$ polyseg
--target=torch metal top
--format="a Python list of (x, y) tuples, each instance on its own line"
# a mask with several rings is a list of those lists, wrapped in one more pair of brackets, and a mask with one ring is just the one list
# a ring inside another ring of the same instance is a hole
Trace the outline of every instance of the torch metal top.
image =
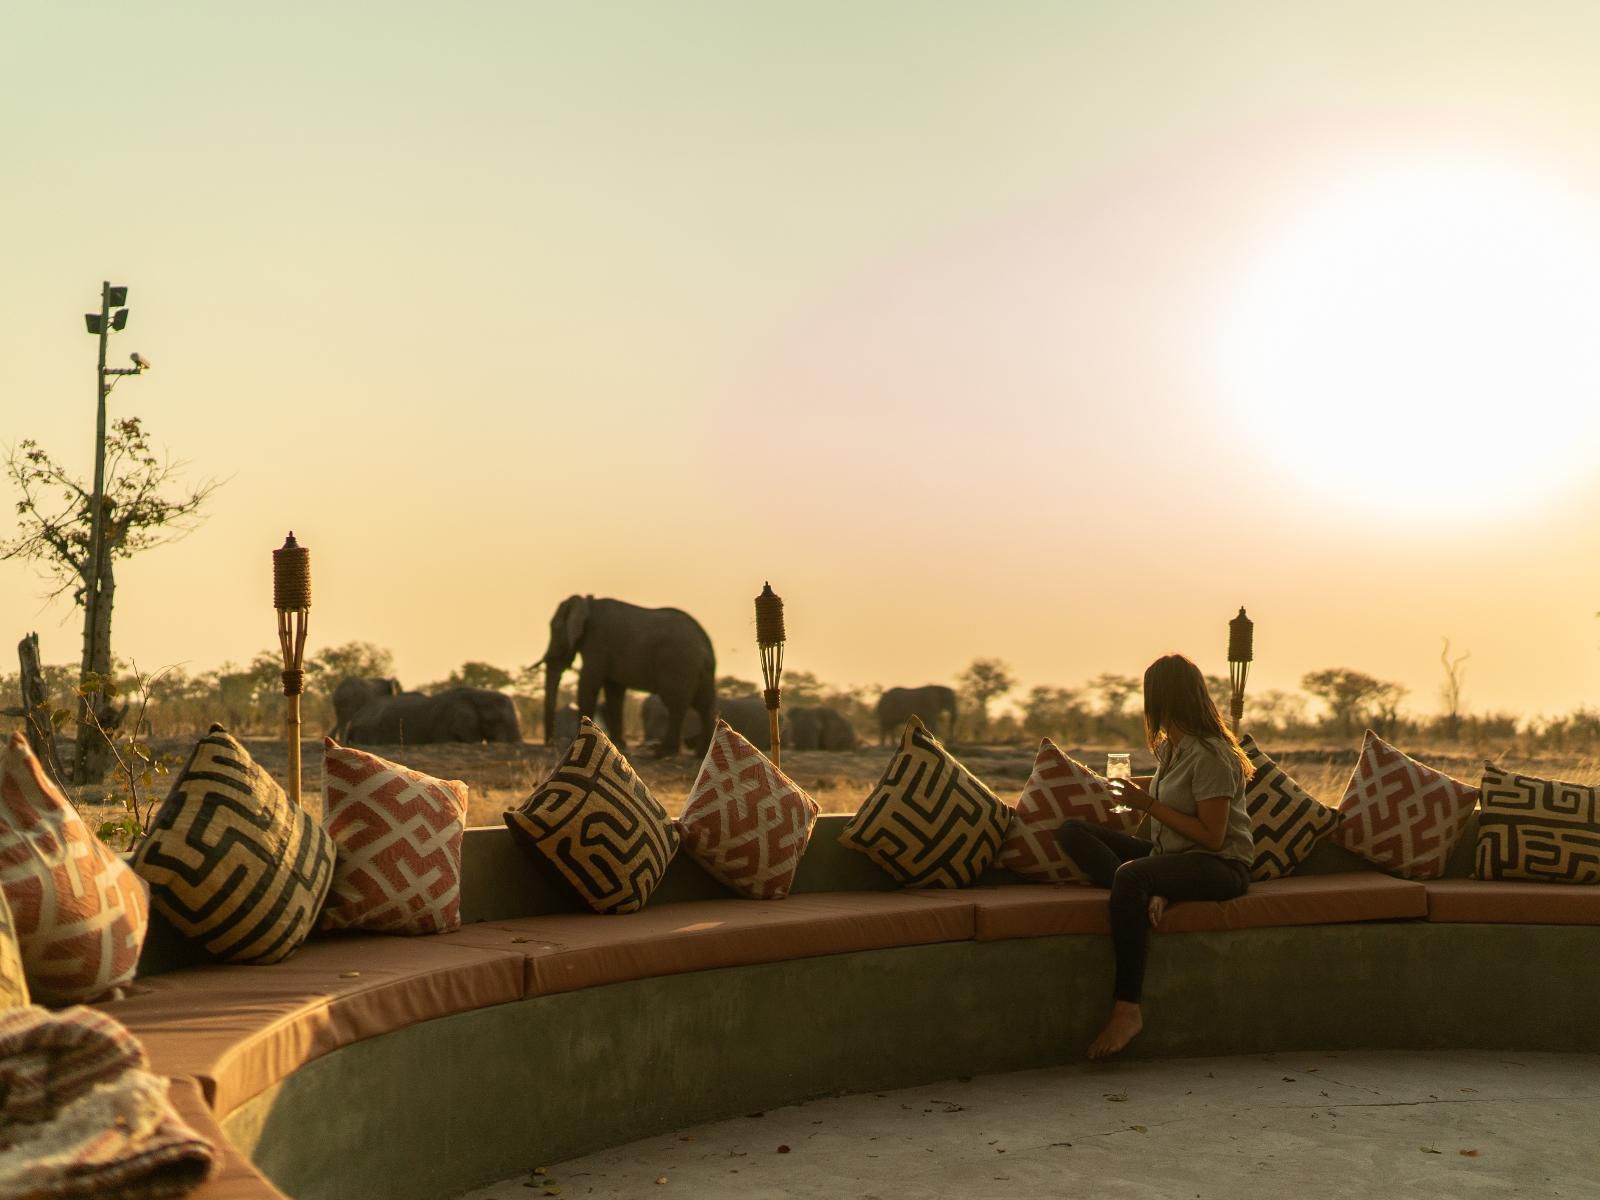
[(768, 581), (755, 601), (758, 644), (763, 646), (774, 645), (785, 641), (785, 635), (782, 600), (772, 589)]
[(1230, 662), (1251, 662), (1253, 657), (1253, 623), (1246, 615), (1245, 608), (1241, 606), (1238, 615), (1229, 622), (1229, 641), (1228, 658)]
[(273, 551), (274, 608), (281, 611), (296, 611), (309, 609), (311, 602), (311, 586), (308, 549), (299, 545), (291, 531), (282, 547)]

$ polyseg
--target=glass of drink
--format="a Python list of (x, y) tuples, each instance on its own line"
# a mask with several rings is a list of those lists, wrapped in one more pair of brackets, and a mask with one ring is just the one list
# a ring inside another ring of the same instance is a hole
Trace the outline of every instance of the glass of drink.
[[(1131, 767), (1131, 754), (1126, 752), (1108, 752), (1105, 776), (1108, 780), (1131, 780), (1132, 776)], [(1113, 804), (1112, 811), (1118, 813), (1125, 813), (1131, 810), (1131, 806), (1124, 804)]]

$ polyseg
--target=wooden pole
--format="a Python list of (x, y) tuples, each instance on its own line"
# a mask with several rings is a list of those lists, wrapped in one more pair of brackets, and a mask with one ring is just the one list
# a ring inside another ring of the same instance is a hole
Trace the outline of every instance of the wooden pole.
[(761, 659), (764, 687), (763, 695), (769, 718), (770, 758), (775, 766), (781, 766), (781, 743), (779, 710), (781, 701), (781, 682), (785, 637), (782, 600), (772, 591), (769, 581), (755, 601), (758, 646)]
[(1247, 616), (1242, 605), (1238, 614), (1229, 624), (1229, 657), (1231, 690), (1231, 725), (1233, 734), (1237, 738), (1241, 726), (1246, 684), (1250, 665), (1253, 659), (1253, 624)]
[(303, 664), (311, 593), (308, 549), (298, 545), (291, 530), (282, 548), (273, 551), (274, 599), (281, 652), (284, 664), (283, 688), (287, 701), (285, 730), (288, 754), (288, 792), (291, 802), (298, 807), (302, 802), (301, 722), (301, 695), (303, 688)]

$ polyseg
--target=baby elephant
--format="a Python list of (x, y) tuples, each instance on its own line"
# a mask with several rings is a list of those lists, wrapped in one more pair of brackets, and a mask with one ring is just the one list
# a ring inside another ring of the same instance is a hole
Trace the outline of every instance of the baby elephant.
[(521, 742), (521, 731), (512, 698), (492, 689), (457, 687), (433, 695), (411, 692), (375, 699), (361, 709), (349, 725), (348, 741), (353, 744), (422, 744), (448, 742)]

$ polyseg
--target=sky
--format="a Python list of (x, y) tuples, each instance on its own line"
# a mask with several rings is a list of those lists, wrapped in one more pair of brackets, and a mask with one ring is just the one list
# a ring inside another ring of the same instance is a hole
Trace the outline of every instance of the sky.
[[(1467, 710), (1564, 713), (1600, 695), (1600, 562), (1593, 532), (1600, 355), (1600, 15), (1591, 3), (854, 2), (106, 4), (8, 10), (0, 62), (0, 443), (32, 438), (87, 475), (94, 445), (94, 343), (81, 324), (105, 279), (129, 287), (130, 325), (110, 342), (113, 364), (137, 349), (155, 365), (112, 393), (112, 415), (136, 413), (191, 480), (222, 479), (198, 531), (119, 566), (113, 646), (141, 667), (207, 669), (275, 647), (269, 555), (291, 528), (313, 557), (310, 651), (359, 638), (389, 648), (407, 685), (436, 680), (467, 659), (517, 666), (540, 658), (555, 605), (575, 592), (688, 609), (712, 634), (721, 674), (758, 675), (752, 600), (767, 579), (786, 600), (788, 667), (848, 685), (948, 682), (976, 656), (1005, 659), (1023, 690), (1141, 669), (1172, 650), (1225, 674), (1226, 622), (1244, 604), (1257, 624), (1252, 689), (1294, 689), (1308, 671), (1345, 666), (1406, 685), (1413, 712), (1436, 710), (1442, 637), (1465, 653)], [(27, 564), (0, 561), (0, 634), (39, 630), (46, 661), (76, 660), (81, 622)]]

